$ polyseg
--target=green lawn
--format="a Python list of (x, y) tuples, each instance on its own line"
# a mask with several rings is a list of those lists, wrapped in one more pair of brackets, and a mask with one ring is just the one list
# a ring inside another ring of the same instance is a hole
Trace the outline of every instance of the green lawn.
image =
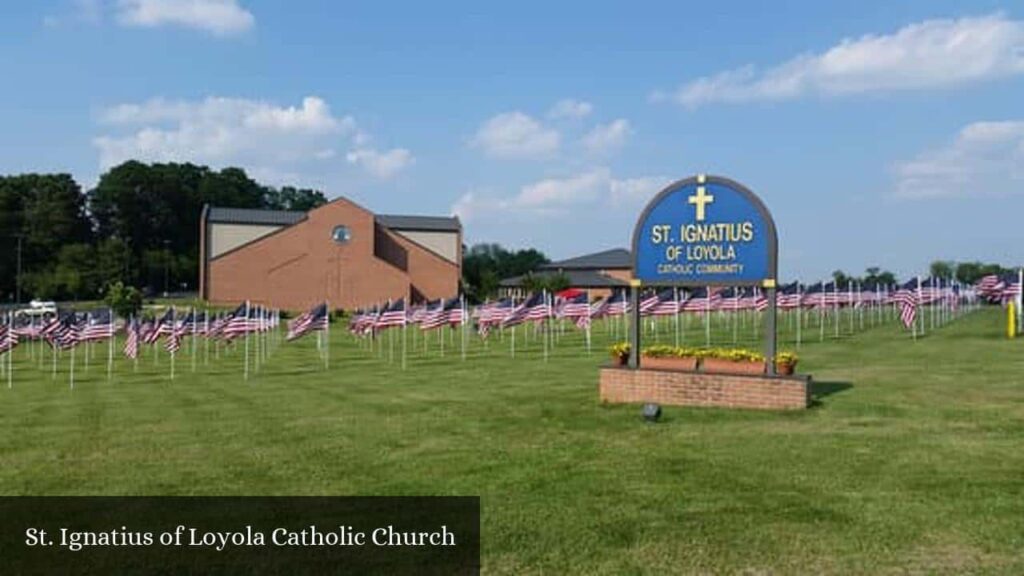
[[(247, 384), (241, 379), (241, 349), (204, 364), (201, 352), (195, 375), (187, 353), (178, 358), (176, 380), (168, 380), (168, 358), (162, 350), (157, 365), (147, 350), (137, 372), (119, 356), (113, 382), (106, 382), (105, 348), (96, 349), (87, 374), (79, 363), (75, 389), (69, 391), (66, 355), (54, 380), (49, 356), (30, 358), (27, 346), (16, 350), (14, 389), (0, 388), (0, 495), (480, 495), (483, 509), (483, 566), (486, 573), (950, 573), (1024, 573), (1024, 342), (1002, 339), (1002, 311), (986, 310), (960, 319), (914, 342), (891, 322), (836, 339), (830, 331), (820, 344), (817, 324), (805, 328), (800, 367), (816, 377), (816, 406), (800, 414), (668, 408), (660, 425), (643, 424), (637, 406), (602, 406), (597, 400), (597, 372), (610, 336), (598, 329), (592, 356), (568, 330), (545, 362), (536, 336), (526, 344), (520, 331), (515, 360), (509, 357), (510, 335), (492, 337), (487, 350), (474, 341), (464, 362), (450, 341), (442, 358), (434, 339), (425, 356), (419, 339), (404, 371), (386, 350), (371, 351), (336, 328), (328, 372), (318, 362), (314, 338), (280, 345)], [(715, 325), (714, 342), (731, 344), (731, 326)], [(687, 344), (704, 338), (701, 325), (686, 326)], [(753, 325), (744, 325), (737, 339), (753, 339)], [(668, 323), (659, 328), (662, 341), (672, 339)]]

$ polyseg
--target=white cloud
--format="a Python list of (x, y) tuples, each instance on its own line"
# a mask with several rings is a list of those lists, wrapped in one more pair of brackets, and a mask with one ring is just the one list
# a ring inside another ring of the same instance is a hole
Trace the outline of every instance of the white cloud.
[(266, 102), (234, 98), (210, 97), (200, 101), (173, 101), (155, 99), (139, 104), (123, 104), (101, 111), (99, 121), (116, 129), (129, 129), (128, 133), (102, 135), (93, 140), (99, 150), (101, 170), (130, 159), (147, 161), (193, 161), (218, 165), (233, 163), (254, 165), (301, 161), (316, 157), (332, 140), (351, 134), (355, 129), (355, 122), (350, 116), (338, 117), (333, 115), (325, 101), (315, 97), (306, 97), (300, 106), (279, 107)]
[(236, 0), (118, 0), (116, 10), (116, 18), (121, 25), (141, 27), (156, 27), (164, 25), (176, 25), (203, 30), (219, 36), (232, 35), (247, 31), (255, 25), (255, 19), (251, 12), (240, 6)]
[(610, 184), (610, 204), (614, 207), (638, 207), (643, 205), (670, 182), (669, 177), (658, 176), (648, 177), (629, 178), (621, 180), (612, 180)]
[(347, 161), (351, 164), (360, 166), (373, 175), (382, 179), (388, 179), (410, 166), (415, 160), (411, 152), (403, 148), (397, 148), (384, 152), (379, 152), (375, 149), (361, 148), (349, 152), (346, 156)]
[(390, 178), (414, 163), (414, 155), (404, 147), (381, 151), (365, 144), (372, 138), (359, 128), (352, 117), (335, 115), (326, 102), (316, 96), (308, 96), (297, 106), (283, 106), (263, 101), (237, 98), (211, 97), (198, 101), (154, 99), (140, 103), (128, 103), (110, 107), (98, 113), (98, 121), (107, 128), (107, 133), (94, 138), (93, 142), (98, 150), (101, 171), (130, 159), (151, 162), (189, 161), (219, 167), (230, 165), (243, 167), (255, 174), (286, 175), (290, 178), (298, 174), (320, 171), (339, 164), (356, 166), (381, 179)]
[(557, 131), (544, 126), (538, 121), (528, 115), (518, 111), (500, 113), (486, 121), (478, 130), (471, 142), (474, 146), (481, 148), (489, 155), (499, 157), (537, 158), (550, 156), (556, 152), (560, 145), (561, 136)]
[(566, 98), (559, 101), (548, 111), (548, 117), (555, 119), (572, 118), (576, 119), (588, 116), (593, 110), (593, 105), (589, 102)]
[(906, 26), (889, 35), (867, 35), (854, 39), (847, 38), (823, 53), (802, 55), (762, 72), (751, 66), (726, 71), (689, 82), (671, 94), (656, 92), (653, 99), (669, 99), (691, 108), (714, 102), (738, 102), (792, 99), (810, 93), (832, 95), (886, 91), (942, 88), (1024, 73), (1024, 22), (1011, 20), (1001, 13), (987, 16), (928, 20)]
[(895, 170), (897, 179), (896, 196), (911, 199), (922, 199), (942, 197), (970, 197), (1024, 194), (1024, 120), (1009, 121), (977, 122), (964, 126), (952, 143), (943, 147), (922, 153), (912, 160), (897, 165)]
[(638, 205), (649, 198), (668, 182), (668, 178), (648, 177), (625, 179), (616, 179), (608, 168), (600, 167), (565, 177), (544, 179), (522, 186), (516, 195), (508, 197), (483, 196), (476, 192), (468, 192), (458, 199), (452, 207), (452, 213), (467, 221), (514, 215), (549, 216), (578, 215), (580, 210), (618, 208), (624, 205)]
[(590, 153), (599, 154), (610, 152), (621, 148), (632, 133), (632, 129), (627, 119), (617, 119), (608, 124), (599, 124), (582, 137), (581, 141), (585, 149)]

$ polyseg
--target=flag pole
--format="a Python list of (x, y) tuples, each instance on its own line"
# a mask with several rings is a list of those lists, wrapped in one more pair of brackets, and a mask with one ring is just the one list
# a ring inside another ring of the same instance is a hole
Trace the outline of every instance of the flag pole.
[(191, 316), (191, 370), (194, 374), (196, 370), (196, 330), (197, 324), (196, 313), (196, 309), (193, 305)]
[(112, 308), (108, 308), (108, 312), (110, 324), (110, 335), (108, 339), (108, 352), (107, 375), (108, 384), (112, 379), (113, 359), (113, 346), (116, 334), (115, 323), (115, 317)]
[(209, 342), (210, 338), (209, 331), (209, 309), (204, 307), (204, 328), (203, 332), (204, 338), (204, 366), (208, 366), (209, 362)]
[(70, 367), (69, 380), (70, 378), (70, 389), (74, 390), (74, 377), (75, 355), (75, 351), (77, 347), (77, 343), (73, 343), (71, 348)]
[(710, 310), (710, 287), (705, 287), (706, 291), (705, 298), (705, 321), (706, 343), (706, 347), (710, 349), (711, 339), (711, 330), (710, 325), (711, 321)]
[[(172, 382), (175, 378), (176, 349), (179, 343), (176, 343), (174, 347), (169, 351), (170, 357), (170, 378)], [(172, 306), (171, 327), (171, 332), (168, 338), (177, 339), (177, 326), (176, 311)]]
[(591, 345), (591, 326), (592, 322), (591, 313), (591, 306), (590, 301), (589, 290), (586, 295), (587, 321), (585, 334), (587, 351), (588, 355), (592, 354)]
[(1018, 269), (1018, 287), (1016, 296), (1017, 304), (1017, 330), (1019, 335), (1022, 332), (1021, 321), (1024, 316), (1022, 316), (1022, 304), (1024, 304), (1024, 266)]
[(244, 380), (248, 382), (249, 376), (249, 317), (250, 305), (249, 300), (246, 300), (245, 305), (245, 322), (244, 326), (245, 334), (244, 339), (245, 337), (244, 365)]
[(545, 289), (542, 293), (542, 297), (545, 307), (545, 318), (541, 321), (543, 322), (542, 327), (544, 338), (543, 346), (544, 344), (544, 362), (547, 363), (549, 353), (548, 349), (550, 328), (549, 316), (551, 311), (549, 299), (548, 300), (549, 295)]
[[(466, 339), (467, 335), (466, 328), (468, 313), (466, 306), (464, 294), (460, 295), (461, 327), (461, 357), (462, 361), (466, 361)], [(403, 349), (403, 368), (404, 366), (404, 347)]]
[(673, 288), (674, 294), (673, 293), (674, 301), (674, 318), (675, 340), (675, 345), (678, 349), (680, 345), (680, 336), (679, 313), (680, 304), (679, 301), (679, 292), (678, 287)]
[(331, 318), (329, 301), (325, 303), (326, 307), (325, 313), (326, 313), (325, 337), (324, 356), (324, 366), (325, 370), (329, 370), (330, 356), (330, 322)]

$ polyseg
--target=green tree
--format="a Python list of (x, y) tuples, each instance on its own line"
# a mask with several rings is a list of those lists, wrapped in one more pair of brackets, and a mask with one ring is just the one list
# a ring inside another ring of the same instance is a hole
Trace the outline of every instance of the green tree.
[(944, 279), (950, 279), (954, 277), (956, 263), (951, 261), (937, 260), (930, 263), (930, 273), (932, 277)]
[(1012, 270), (995, 263), (984, 263), (976, 261), (972, 262), (961, 262), (956, 264), (954, 276), (960, 282), (966, 284), (974, 284), (983, 277), (989, 275), (1000, 275), (1012, 272)]
[(264, 204), (267, 208), (280, 210), (303, 211), (308, 211), (327, 203), (326, 197), (320, 191), (289, 186), (285, 186), (281, 188), (266, 188), (264, 194)]
[(123, 318), (127, 318), (132, 316), (136, 316), (141, 309), (143, 300), (141, 292), (133, 286), (127, 286), (122, 282), (118, 281), (108, 285), (104, 299), (107, 304), (115, 313)]
[(130, 284), (134, 279), (131, 274), (132, 253), (126, 243), (118, 238), (108, 238), (99, 242), (96, 248), (96, 266), (97, 274), (103, 284), (103, 288), (114, 283)]
[(845, 273), (841, 270), (835, 270), (832, 275), (834, 281), (837, 286), (844, 286), (848, 284), (852, 278)]
[(883, 271), (880, 267), (874, 266), (866, 269), (865, 274), (862, 280), (864, 285), (871, 286), (877, 285), (888, 286), (896, 284), (896, 279), (895, 274), (889, 271)]
[(541, 251), (533, 249), (510, 251), (497, 244), (478, 244), (464, 251), (463, 264), (463, 284), (469, 297), (473, 301), (478, 302), (495, 295), (500, 279), (523, 275), (536, 270), (540, 265), (550, 262)]
[(86, 212), (84, 198), (78, 185), (69, 174), (25, 174), (14, 176), (0, 177), (0, 245), (11, 248), (0, 250), (0, 294), (10, 294), (14, 292), (17, 276), (17, 237), (22, 239), (21, 255), (24, 287), (29, 288), (29, 279), (51, 271), (54, 265), (53, 257), (64, 245), (90, 242), (92, 238), (91, 225)]

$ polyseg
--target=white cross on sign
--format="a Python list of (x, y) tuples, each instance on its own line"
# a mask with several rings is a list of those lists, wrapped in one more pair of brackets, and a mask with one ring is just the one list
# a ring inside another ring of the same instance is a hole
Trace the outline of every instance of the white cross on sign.
[(706, 190), (704, 186), (698, 186), (696, 194), (688, 197), (688, 203), (696, 206), (696, 221), (705, 221), (705, 211), (706, 205), (714, 202), (714, 195), (706, 195)]

